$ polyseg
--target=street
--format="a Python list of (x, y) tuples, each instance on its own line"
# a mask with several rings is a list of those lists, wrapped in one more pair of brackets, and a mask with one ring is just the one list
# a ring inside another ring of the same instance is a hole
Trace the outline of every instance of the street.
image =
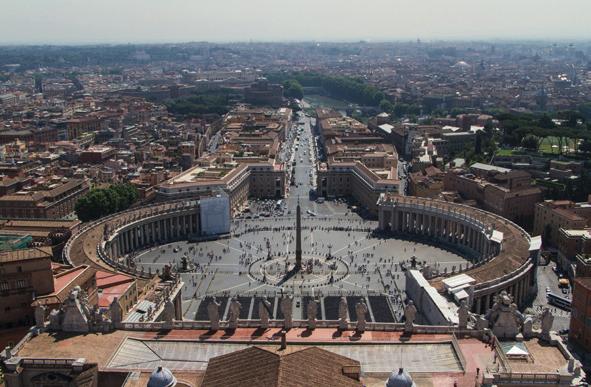
[(570, 320), (570, 312), (561, 309), (547, 303), (546, 289), (549, 288), (551, 292), (559, 296), (571, 298), (570, 288), (568, 294), (563, 294), (561, 289), (558, 285), (558, 275), (552, 270), (553, 262), (546, 266), (539, 266), (537, 269), (537, 278), (538, 292), (533, 304), (534, 312), (538, 313), (541, 311), (539, 307), (549, 307), (555, 316), (553, 328), (554, 330), (558, 331), (569, 328)]

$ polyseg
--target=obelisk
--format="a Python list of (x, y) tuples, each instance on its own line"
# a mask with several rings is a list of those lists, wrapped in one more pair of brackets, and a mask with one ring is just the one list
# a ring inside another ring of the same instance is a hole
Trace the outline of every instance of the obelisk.
[(298, 202), (296, 210), (296, 270), (302, 269), (301, 268), (302, 253), (301, 240), (301, 211), (299, 201), (298, 199)]

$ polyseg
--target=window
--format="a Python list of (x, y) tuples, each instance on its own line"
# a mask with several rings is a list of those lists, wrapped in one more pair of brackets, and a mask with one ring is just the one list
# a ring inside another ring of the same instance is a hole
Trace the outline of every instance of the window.
[(8, 281), (1, 281), (0, 284), (0, 291), (8, 291), (9, 289), (9, 285)]
[(26, 280), (22, 279), (20, 279), (16, 281), (16, 285), (17, 289), (21, 289), (26, 287), (27, 285)]

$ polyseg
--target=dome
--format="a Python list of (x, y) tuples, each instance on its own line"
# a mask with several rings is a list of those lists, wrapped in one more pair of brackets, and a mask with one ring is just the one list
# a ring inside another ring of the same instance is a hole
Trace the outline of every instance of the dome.
[(401, 367), (396, 374), (396, 372), (392, 372), (386, 384), (386, 387), (416, 387), (412, 379), (409, 374), (404, 371)]
[(469, 68), (471, 67), (467, 62), (463, 61), (458, 61), (453, 67), (465, 68)]
[(166, 368), (159, 366), (151, 375), (148, 382), (147, 387), (174, 387), (177, 383), (176, 379), (170, 370)]

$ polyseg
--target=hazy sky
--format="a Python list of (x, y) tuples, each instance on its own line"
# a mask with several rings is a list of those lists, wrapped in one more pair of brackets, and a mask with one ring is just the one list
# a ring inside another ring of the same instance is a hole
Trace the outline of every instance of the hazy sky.
[(21, 0), (0, 0), (0, 43), (78, 43), (224, 41), (346, 40), (453, 39), (586, 39), (591, 38), (591, 0)]

